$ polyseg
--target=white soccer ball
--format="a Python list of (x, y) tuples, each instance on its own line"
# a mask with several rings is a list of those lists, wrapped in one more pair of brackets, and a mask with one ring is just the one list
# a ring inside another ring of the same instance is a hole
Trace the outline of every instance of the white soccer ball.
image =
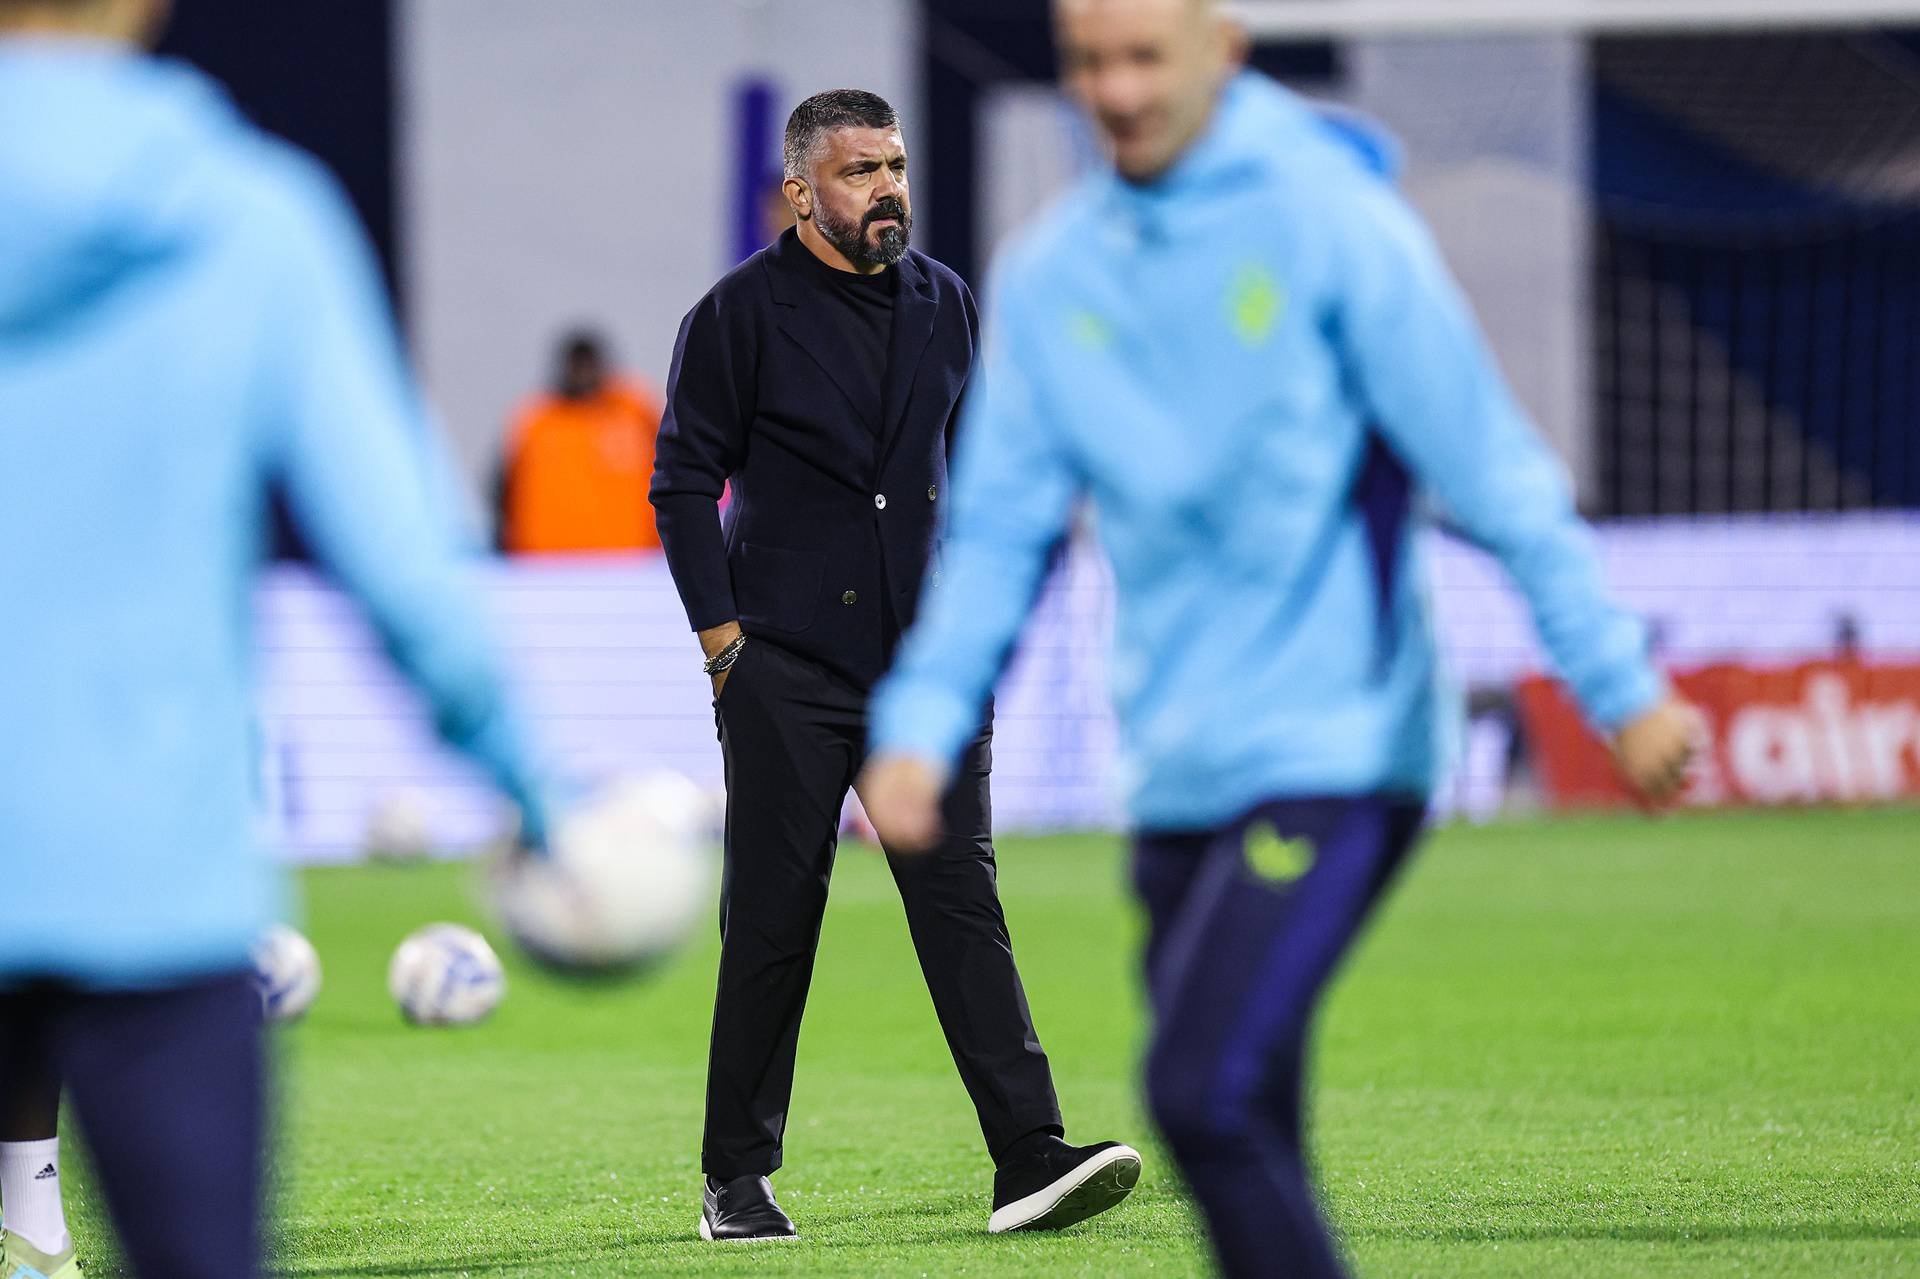
[(663, 772), (613, 783), (588, 802), (562, 814), (550, 836), (545, 854), (510, 854), (495, 864), (494, 904), (504, 927), (529, 954), (547, 965), (575, 972), (612, 972), (650, 963), (676, 948), (712, 913), (718, 814), (710, 799), (693, 783), (679, 774)]
[(266, 1020), (272, 1023), (289, 1023), (301, 1017), (313, 1003), (321, 989), (322, 971), (316, 950), (302, 934), (288, 926), (276, 923), (263, 934), (253, 950), (254, 982), (261, 999)]
[(477, 1022), (493, 1011), (505, 992), (505, 977), (499, 959), (485, 939), (473, 929), (450, 923), (435, 923), (409, 934), (395, 952), (388, 970), (388, 990), (408, 1020), (420, 1025), (462, 1025)]
[(368, 815), (363, 841), (364, 851), (373, 860), (394, 863), (422, 862), (431, 856), (434, 844), (431, 815), (432, 807), (424, 793), (412, 788), (400, 788), (388, 791), (378, 797)]

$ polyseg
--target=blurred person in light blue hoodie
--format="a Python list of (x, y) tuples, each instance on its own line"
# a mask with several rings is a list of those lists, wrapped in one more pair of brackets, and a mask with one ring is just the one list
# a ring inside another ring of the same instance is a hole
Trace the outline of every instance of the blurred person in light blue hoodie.
[(453, 501), (453, 483), (403, 359), (368, 244), (335, 182), (313, 159), (251, 127), (211, 81), (142, 52), (166, 16), (163, 0), (0, 0), (0, 601), (0, 911), (0, 1177), (7, 1276), (73, 1275), (72, 1245), (59, 1218), (49, 1087), (60, 1080), (83, 1127), (129, 1258), (141, 1275), (232, 1277), (258, 1274), (265, 1093), (258, 998), (250, 987), (249, 948), (283, 909), (281, 879), (254, 839), (251, 590), (266, 553), (269, 491), (282, 492), (309, 546), (364, 608), (394, 661), (423, 694), (445, 739), (478, 762), (520, 810), (531, 840), (545, 824), (525, 735), (508, 702)]
[(1329, 116), (1242, 65), (1247, 40), (1211, 0), (1055, 0), (1064, 81), (1109, 145), (1114, 166), (1078, 186), (999, 262), (988, 298), (987, 353), (961, 431), (944, 584), (933, 588), (871, 712), (874, 754), (860, 794), (888, 847), (922, 845), (937, 828), (937, 800), (1039, 587), (1048, 555), (1082, 499), (1094, 506), (1118, 593), (1114, 672), (1138, 891), (1149, 916), (1146, 968), (1155, 1024), (1145, 1069), (1149, 1106), (1198, 1200), (1227, 1274), (1321, 1279), (1344, 1273), (1308, 1180), (1302, 1110), (1308, 1031), (1322, 991), (1414, 845), (1445, 760), (1451, 713), (1416, 557), (1420, 495), (1502, 562), (1530, 604), (1547, 652), (1638, 788), (1656, 801), (1674, 792), (1699, 740), (1700, 723), (1648, 664), (1642, 626), (1611, 603), (1563, 471), (1510, 394), (1435, 246), (1388, 176), (1392, 151), (1352, 118)]

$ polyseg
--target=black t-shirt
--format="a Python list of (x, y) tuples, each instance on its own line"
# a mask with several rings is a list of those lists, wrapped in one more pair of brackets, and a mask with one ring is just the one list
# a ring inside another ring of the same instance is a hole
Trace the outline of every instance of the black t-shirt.
[(808, 250), (807, 257), (815, 269), (811, 274), (828, 300), (827, 312), (838, 329), (852, 367), (834, 371), (867, 425), (877, 436), (883, 429), (883, 399), (893, 325), (897, 270), (891, 266), (871, 276), (841, 271), (819, 260)]

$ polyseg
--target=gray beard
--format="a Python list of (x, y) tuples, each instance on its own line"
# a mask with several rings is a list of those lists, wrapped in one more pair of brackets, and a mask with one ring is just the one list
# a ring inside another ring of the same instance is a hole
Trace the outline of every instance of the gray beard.
[(821, 210), (814, 214), (822, 236), (856, 266), (894, 266), (905, 256), (910, 244), (911, 217), (881, 231), (878, 245), (871, 244), (866, 235), (867, 223), (864, 217), (858, 222), (837, 221)]

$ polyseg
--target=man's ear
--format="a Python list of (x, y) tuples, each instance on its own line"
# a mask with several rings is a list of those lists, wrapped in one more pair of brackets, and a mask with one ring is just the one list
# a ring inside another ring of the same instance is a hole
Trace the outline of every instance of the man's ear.
[(804, 222), (811, 219), (813, 194), (809, 184), (802, 179), (789, 177), (783, 181), (783, 193), (797, 220)]

